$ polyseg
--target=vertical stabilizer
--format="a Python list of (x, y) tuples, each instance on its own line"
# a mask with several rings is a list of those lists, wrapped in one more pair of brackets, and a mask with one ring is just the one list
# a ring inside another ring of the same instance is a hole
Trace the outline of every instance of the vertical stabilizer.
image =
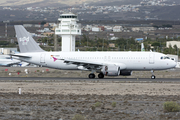
[(17, 38), (20, 50), (21, 53), (32, 52), (44, 52), (44, 49), (43, 51), (31, 36), (22, 25), (16, 25), (14, 26), (15, 28), (16, 36)]
[(141, 42), (141, 50), (142, 52), (145, 51), (144, 46), (143, 42), (142, 44)]

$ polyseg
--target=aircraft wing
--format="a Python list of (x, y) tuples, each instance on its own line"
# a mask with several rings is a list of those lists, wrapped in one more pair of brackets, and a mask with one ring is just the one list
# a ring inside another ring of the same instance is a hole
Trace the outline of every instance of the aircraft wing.
[(31, 56), (20, 55), (16, 54), (10, 54), (10, 56), (13, 56), (23, 58), (31, 58)]
[(66, 63), (70, 65), (71, 64), (77, 65), (78, 66), (82, 66), (88, 70), (93, 69), (101, 69), (104, 64), (105, 63), (95, 62), (82, 60), (78, 60), (68, 59), (70, 60), (66, 59), (61, 59), (65, 61), (63, 62)]
[(77, 65), (78, 67), (78, 69), (93, 70), (99, 70), (103, 68), (103, 66), (110, 65), (120, 66), (121, 68), (121, 70), (126, 69), (126, 65), (123, 63), (118, 63), (104, 62), (100, 62), (94, 61), (96, 62), (84, 60), (80, 60), (74, 59), (76, 60), (72, 59), (60, 59), (65, 61), (63, 62), (70, 65), (71, 64)]
[(6, 66), (10, 66), (15, 65), (20, 63), (20, 61), (18, 62), (13, 62), (6, 65)]

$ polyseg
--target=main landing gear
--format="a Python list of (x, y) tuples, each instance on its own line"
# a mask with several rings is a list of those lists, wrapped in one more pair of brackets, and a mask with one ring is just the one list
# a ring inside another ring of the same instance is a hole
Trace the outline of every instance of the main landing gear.
[[(95, 78), (95, 74), (94, 73), (90, 73), (89, 76), (90, 79), (94, 79)], [(103, 77), (104, 79), (104, 74), (103, 73), (99, 73), (98, 76), (98, 78), (102, 79)]]
[(89, 74), (89, 78), (91, 79), (95, 78), (95, 74), (94, 73), (90, 73), (92, 74)]
[(104, 74), (103, 73), (99, 73), (98, 76), (98, 78), (102, 79), (103, 77), (104, 79)]
[(151, 79), (155, 79), (157, 77), (154, 75), (154, 71), (152, 69), (151, 72), (152, 74)]

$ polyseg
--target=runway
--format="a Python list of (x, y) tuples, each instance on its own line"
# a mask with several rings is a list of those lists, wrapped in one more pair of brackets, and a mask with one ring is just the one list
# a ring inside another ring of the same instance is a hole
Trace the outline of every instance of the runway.
[(75, 81), (73, 82), (78, 81), (99, 81), (97, 82), (104, 81), (109, 81), (113, 82), (111, 81), (117, 82), (115, 81), (120, 82), (180, 82), (180, 78), (158, 78), (154, 79), (148, 78), (106, 78), (102, 79), (94, 78), (96, 79), (82, 78), (69, 78), (65, 77), (67, 78), (51, 77), (0, 77), (0, 81), (19, 81), (23, 82), (24, 81), (42, 81), (40, 82), (46, 81), (44, 82), (49, 81), (47, 82), (52, 81), (52, 82), (55, 81), (60, 81), (67, 82), (65, 81), (70, 82), (71, 80), (71, 82)]

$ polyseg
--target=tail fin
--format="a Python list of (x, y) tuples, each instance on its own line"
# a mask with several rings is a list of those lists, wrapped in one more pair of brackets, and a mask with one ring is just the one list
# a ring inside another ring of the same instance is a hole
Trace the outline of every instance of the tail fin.
[(142, 44), (141, 42), (141, 50), (142, 52), (145, 51), (144, 46), (143, 42)]
[(44, 52), (44, 49), (43, 51), (31, 36), (22, 25), (15, 25), (14, 28), (15, 26), (16, 35), (18, 42), (20, 50), (21, 53), (34, 52)]

